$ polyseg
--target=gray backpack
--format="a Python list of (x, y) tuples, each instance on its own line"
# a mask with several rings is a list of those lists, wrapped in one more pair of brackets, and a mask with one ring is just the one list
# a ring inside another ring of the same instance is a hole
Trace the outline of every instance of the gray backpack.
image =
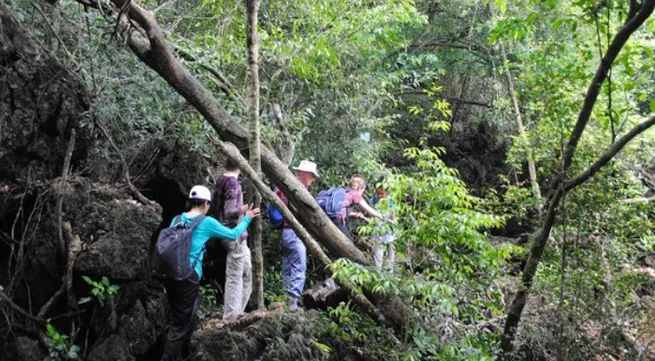
[(181, 221), (181, 215), (178, 215), (175, 219), (172, 227), (161, 230), (153, 253), (152, 266), (155, 275), (168, 280), (175, 280), (177, 281), (190, 279), (193, 273), (199, 258), (199, 255), (191, 265), (190, 261), (190, 254), (192, 234), (197, 225), (206, 217), (200, 214), (190, 225)]

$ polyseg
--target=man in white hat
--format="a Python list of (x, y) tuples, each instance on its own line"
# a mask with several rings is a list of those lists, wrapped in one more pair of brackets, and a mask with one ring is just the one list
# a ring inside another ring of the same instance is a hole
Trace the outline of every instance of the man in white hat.
[[(306, 263), (306, 247), (285, 220), (283, 224), (282, 237), (283, 250), (282, 269), (282, 283), (286, 292), (291, 298), (289, 307), (292, 311), (298, 308), (300, 297), (304, 288), (305, 283)], [(318, 177), (317, 165), (313, 162), (307, 160), (303, 160), (298, 167), (293, 168), (300, 183), (307, 189), (315, 182)], [(285, 205), (288, 205), (288, 201), (278, 188), (275, 192)]]
[(205, 216), (209, 209), (212, 197), (211, 191), (205, 186), (197, 185), (191, 189), (187, 204), (188, 211), (177, 216), (172, 220), (170, 228), (182, 223), (188, 225), (195, 225), (191, 237), (191, 245), (189, 255), (189, 262), (195, 270), (190, 279), (178, 281), (166, 281), (165, 287), (172, 315), (172, 319), (163, 356), (161, 361), (174, 361), (179, 359), (182, 349), (188, 347), (189, 340), (196, 324), (196, 309), (198, 301), (199, 283), (202, 276), (202, 262), (206, 243), (211, 238), (220, 238), (232, 241), (238, 240), (249, 225), (252, 219), (260, 214), (259, 208), (252, 209), (252, 205), (247, 206), (244, 211), (245, 215), (235, 228), (226, 228), (214, 218), (209, 216)]

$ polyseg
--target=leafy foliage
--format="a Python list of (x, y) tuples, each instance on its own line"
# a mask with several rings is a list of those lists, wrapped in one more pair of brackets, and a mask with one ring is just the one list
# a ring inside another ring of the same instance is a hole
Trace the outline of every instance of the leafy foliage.
[[(111, 284), (107, 277), (103, 276), (99, 282), (93, 280), (87, 276), (83, 276), (84, 281), (89, 285), (92, 286), (91, 293), (97, 300), (102, 307), (104, 307), (104, 303), (107, 299), (117, 295), (119, 290), (120, 290), (120, 286), (118, 285)], [(92, 299), (89, 297), (81, 299), (78, 303), (82, 304), (90, 301)]]
[(69, 346), (67, 335), (60, 334), (51, 324), (47, 324), (46, 331), (46, 342), (49, 349), (49, 355), (43, 360), (46, 361), (73, 360), (78, 359), (80, 347), (76, 345)]

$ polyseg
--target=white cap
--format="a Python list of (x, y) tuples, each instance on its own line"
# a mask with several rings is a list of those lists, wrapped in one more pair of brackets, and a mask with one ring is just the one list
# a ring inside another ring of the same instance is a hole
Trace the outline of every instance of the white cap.
[(199, 185), (195, 185), (191, 190), (189, 194), (189, 199), (195, 199), (204, 200), (210, 202), (211, 202), (211, 193), (209, 189), (207, 187)]
[(314, 174), (317, 177), (319, 177), (316, 163), (312, 162), (308, 160), (302, 160), (299, 165), (299, 166), (292, 169), (295, 169), (293, 170), (306, 172)]

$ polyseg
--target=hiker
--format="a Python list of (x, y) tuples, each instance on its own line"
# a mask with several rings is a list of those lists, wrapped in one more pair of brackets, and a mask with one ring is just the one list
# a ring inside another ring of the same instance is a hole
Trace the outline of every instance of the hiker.
[[(282, 283), (286, 292), (291, 298), (289, 305), (290, 310), (294, 310), (298, 308), (301, 295), (305, 285), (306, 259), (306, 250), (305, 246), (293, 230), (289, 226), (285, 219), (283, 223), (282, 238), (283, 251), (282, 268)], [(293, 168), (300, 183), (307, 189), (318, 179), (317, 165), (311, 161), (303, 160), (298, 167)], [(289, 202), (279, 189), (276, 189), (276, 194), (286, 206)]]
[(353, 212), (351, 208), (356, 205), (369, 216), (376, 217), (380, 219), (385, 219), (384, 216), (370, 206), (362, 196), (366, 188), (366, 182), (364, 177), (360, 175), (355, 175), (349, 182), (344, 201), (341, 204), (341, 211), (338, 217), (330, 217), (333, 222), (349, 240), (353, 241), (353, 237), (349, 229), (349, 218), (357, 218), (368, 222), (368, 218), (361, 212)]
[[(233, 320), (244, 313), (252, 290), (252, 271), (251, 254), (247, 242), (247, 230), (234, 242), (226, 239), (220, 240), (228, 252), (226, 262), (226, 278), (224, 290), (224, 301), (223, 320)], [(228, 227), (234, 227), (243, 219), (248, 206), (243, 204), (243, 195), (242, 188), (238, 180), (240, 171), (234, 162), (227, 160), (226, 165), (226, 172), (221, 175), (216, 183), (216, 214), (219, 222)]]
[[(253, 218), (259, 216), (260, 210), (251, 206), (245, 208), (245, 215), (240, 223), (235, 228), (228, 228), (219, 223), (214, 217), (205, 216), (209, 209), (212, 196), (210, 190), (206, 187), (197, 185), (192, 188), (189, 194), (187, 206), (188, 211), (177, 216), (172, 221), (169, 229), (176, 229), (182, 225), (190, 226), (191, 235), (189, 255), (189, 263), (191, 269), (187, 279), (165, 281), (165, 288), (172, 315), (172, 322), (168, 331), (167, 340), (162, 360), (167, 361), (173, 361), (178, 360), (181, 352), (188, 354), (188, 347), (191, 335), (196, 325), (196, 310), (199, 292), (199, 282), (202, 277), (202, 261), (206, 242), (211, 238), (219, 238), (234, 241), (240, 239), (241, 234), (246, 230)], [(161, 239), (161, 233), (158, 242), (158, 247)]]
[[(393, 273), (395, 260), (395, 249), (394, 242), (396, 235), (391, 232), (382, 232), (383, 234), (374, 234), (372, 238), (376, 241), (372, 253), (373, 259), (378, 270), (382, 269), (384, 263), (386, 263), (386, 267), (389, 271)], [(376, 187), (376, 194), (372, 201), (373, 206), (381, 213), (392, 219), (395, 219), (392, 212), (392, 208), (393, 204), (388, 192), (381, 187)], [(378, 224), (380, 230), (384, 230), (384, 226), (381, 220)], [(387, 255), (386, 262), (385, 262), (385, 252)]]

